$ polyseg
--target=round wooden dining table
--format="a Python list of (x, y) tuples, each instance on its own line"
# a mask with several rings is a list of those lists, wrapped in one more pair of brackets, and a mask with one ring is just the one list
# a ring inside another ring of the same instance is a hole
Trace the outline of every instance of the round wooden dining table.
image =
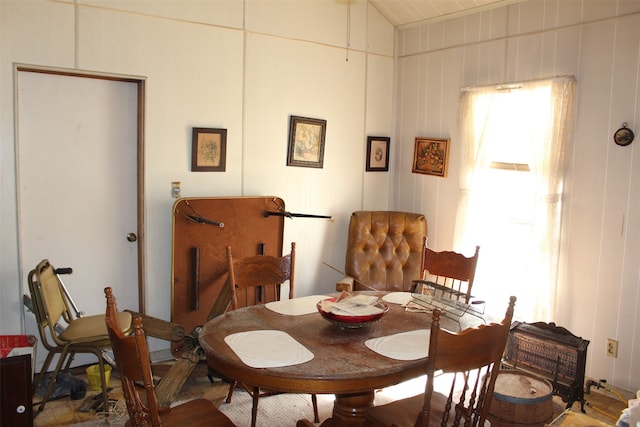
[[(380, 321), (358, 329), (343, 328), (326, 320), (318, 312), (295, 316), (279, 314), (261, 305), (242, 308), (214, 318), (205, 324), (200, 334), (199, 339), (210, 367), (224, 377), (232, 378), (244, 384), (284, 392), (318, 394), (335, 394), (333, 413), (331, 418), (323, 422), (321, 426), (362, 426), (365, 420), (364, 413), (373, 403), (375, 390), (393, 385), (426, 374), (426, 358), (415, 360), (397, 360), (378, 354), (365, 345), (366, 340), (419, 329), (430, 328), (431, 314), (408, 312), (400, 305), (389, 303), (389, 310)], [(257, 330), (277, 330), (285, 332), (313, 353), (313, 358), (305, 363), (275, 368), (253, 368), (243, 363), (225, 341), (226, 336), (240, 332)]]

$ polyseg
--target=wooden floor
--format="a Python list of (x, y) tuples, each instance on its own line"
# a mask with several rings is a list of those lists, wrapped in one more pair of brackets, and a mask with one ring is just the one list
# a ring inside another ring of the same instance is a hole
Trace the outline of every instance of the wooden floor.
[[(110, 417), (109, 422), (94, 411), (82, 412), (77, 411), (85, 399), (91, 399), (100, 393), (96, 391), (88, 390), (86, 395), (83, 399), (75, 400), (65, 397), (47, 403), (44, 411), (37, 415), (34, 420), (34, 427), (41, 427), (67, 426), (76, 424), (81, 425), (124, 425), (124, 421), (128, 418), (119, 379), (116, 371), (112, 376), (109, 385), (111, 389), (109, 396), (113, 400), (116, 413)], [(606, 391), (592, 389), (590, 394), (586, 395), (585, 411), (588, 416), (610, 426), (614, 426), (622, 410), (627, 407), (627, 403), (622, 401), (615, 395)], [(203, 397), (212, 401), (219, 406), (224, 401), (228, 388), (228, 384), (219, 380), (212, 383), (205, 377), (189, 379), (178, 397), (177, 401), (187, 400), (198, 397)], [(566, 404), (558, 397), (554, 395), (554, 419), (564, 412)], [(74, 375), (86, 381), (86, 376), (83, 370), (74, 370)], [(260, 402), (262, 410), (268, 410), (269, 399), (265, 399)], [(575, 403), (572, 410), (579, 413), (580, 403)], [(572, 421), (571, 425), (582, 425)], [(422, 391), (417, 389), (415, 394)], [(558, 420), (558, 424), (563, 420)]]
[[(615, 426), (618, 419), (623, 409), (627, 408), (627, 402), (621, 402), (618, 397), (606, 392), (596, 391), (592, 391), (590, 394), (585, 396), (586, 401), (585, 410), (585, 415), (591, 418), (610, 426)], [(557, 425), (567, 425), (562, 423), (563, 420), (561, 416), (565, 411), (566, 403), (562, 401), (560, 397), (554, 395), (554, 418), (558, 418)], [(572, 412), (580, 414), (580, 405), (577, 401), (572, 408)], [(574, 421), (571, 425), (575, 426), (586, 425), (593, 427), (593, 424), (584, 424)]]

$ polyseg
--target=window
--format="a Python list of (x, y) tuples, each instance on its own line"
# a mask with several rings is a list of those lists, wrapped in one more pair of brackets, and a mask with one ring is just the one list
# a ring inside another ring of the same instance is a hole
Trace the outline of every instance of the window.
[(510, 85), (467, 88), (463, 90), (461, 101), (461, 131), (463, 154), (460, 197), (456, 225), (456, 246), (460, 251), (480, 245), (481, 251), (474, 286), (474, 294), (488, 302), (487, 310), (501, 315), (510, 294), (518, 297), (516, 316), (526, 321), (547, 321), (552, 317), (558, 280), (557, 274), (559, 253), (563, 182), (566, 152), (568, 145), (575, 79), (570, 76)]

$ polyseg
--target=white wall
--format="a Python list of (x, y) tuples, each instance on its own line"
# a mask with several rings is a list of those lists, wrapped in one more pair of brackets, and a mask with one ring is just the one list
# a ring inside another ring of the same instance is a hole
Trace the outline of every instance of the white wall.
[[(26, 291), (26, 279), (20, 271), (13, 114), (13, 63), (19, 63), (139, 76), (146, 78), (145, 176), (147, 312), (161, 318), (170, 319), (171, 208), (170, 183), (181, 180), (183, 197), (214, 196), (271, 195), (282, 196), (291, 212), (332, 215), (336, 221), (296, 218), (285, 222), (285, 248), (292, 240), (297, 242), (297, 295), (332, 291), (340, 275), (322, 264), (326, 262), (342, 270), (349, 213), (360, 208), (387, 208), (390, 173), (365, 173), (366, 135), (391, 136), (394, 29), (363, 1), (351, 5), (350, 47), (347, 52), (346, 2), (315, 0), (300, 2), (268, 0), (93, 1), (5, 0), (0, 1), (0, 318), (0, 334), (22, 333), (22, 293)], [(328, 120), (323, 169), (286, 166), (289, 114)], [(191, 127), (219, 127), (228, 129), (226, 173), (190, 173)], [(104, 311), (102, 299), (75, 302), (88, 313)]]
[[(587, 375), (629, 390), (640, 389), (640, 270), (640, 153), (637, 142), (627, 147), (617, 147), (612, 140), (613, 133), (625, 121), (640, 136), (640, 1), (595, 1), (531, 0), (481, 13), (399, 31), (397, 42), (397, 105), (394, 159), (396, 163), (392, 196), (393, 207), (424, 212), (429, 223), (430, 245), (439, 248), (452, 248), (459, 179), (459, 142), (457, 138), (458, 103), (460, 88), (465, 86), (507, 82), (568, 74), (577, 76), (577, 110), (573, 152), (565, 195), (563, 274), (569, 284), (559, 295), (556, 323), (591, 341), (587, 361)], [(410, 173), (415, 136), (452, 138), (449, 177), (445, 179)], [(605, 356), (606, 338), (619, 339), (618, 359)]]
[[(564, 225), (568, 263), (562, 264), (570, 285), (562, 295), (556, 322), (591, 341), (587, 374), (627, 389), (640, 389), (640, 331), (639, 308), (640, 208), (638, 141), (625, 149), (614, 146), (610, 137), (624, 120), (639, 134), (638, 63), (640, 33), (640, 1), (530, 1), (473, 15), (400, 31), (396, 40), (397, 60), (393, 62), (394, 30), (365, 2), (356, 2), (351, 9), (351, 46), (346, 50), (346, 5), (331, 1), (83, 1), (5, 0), (0, 1), (0, 284), (0, 334), (21, 333), (21, 297), (25, 287), (18, 257), (13, 110), (13, 63), (18, 63), (144, 76), (147, 81), (146, 139), (147, 278), (149, 313), (165, 319), (170, 317), (171, 181), (182, 181), (183, 196), (277, 195), (284, 198), (290, 211), (334, 215), (335, 222), (305, 219), (286, 220), (284, 242), (298, 242), (298, 295), (330, 291), (340, 275), (323, 265), (323, 261), (342, 269), (349, 212), (359, 208), (411, 210), (427, 214), (431, 246), (446, 248), (452, 245), (458, 186), (458, 153), (455, 135), (459, 89), (464, 86), (574, 73), (578, 80), (578, 103), (573, 161), (570, 168)], [(285, 167), (289, 114), (328, 119), (324, 169)], [(228, 128), (227, 172), (221, 173), (190, 173), (190, 129), (195, 126)], [(449, 178), (443, 179), (410, 173), (415, 136), (452, 137)], [(390, 173), (364, 173), (366, 135), (392, 136)], [(604, 357), (604, 342), (608, 336), (620, 340), (618, 359)]]

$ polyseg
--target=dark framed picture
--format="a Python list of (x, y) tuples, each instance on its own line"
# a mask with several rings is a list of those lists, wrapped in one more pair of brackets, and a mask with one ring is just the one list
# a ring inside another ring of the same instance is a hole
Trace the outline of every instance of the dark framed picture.
[(296, 166), (318, 168), (323, 168), (323, 163), (326, 126), (326, 120), (309, 118), (296, 116), (290, 116), (289, 143), (288, 147), (287, 166)]
[(450, 143), (450, 139), (428, 138), (415, 138), (414, 156), (412, 172), (416, 173), (446, 177)]
[(385, 137), (369, 136), (367, 139), (367, 148), (366, 171), (388, 171), (389, 167), (390, 137)]
[(225, 171), (226, 163), (226, 144), (227, 130), (214, 128), (193, 128), (192, 139), (192, 171)]

